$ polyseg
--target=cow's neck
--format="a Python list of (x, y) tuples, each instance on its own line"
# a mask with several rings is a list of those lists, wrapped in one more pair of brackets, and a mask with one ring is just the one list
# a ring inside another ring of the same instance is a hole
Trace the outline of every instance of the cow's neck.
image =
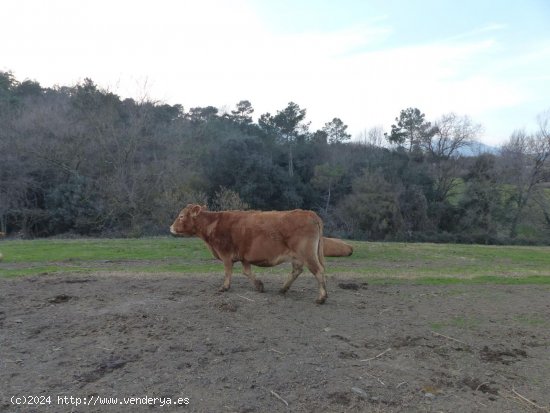
[(205, 241), (208, 241), (211, 237), (211, 235), (217, 225), (219, 212), (202, 211), (196, 218), (195, 222), (196, 228), (196, 235)]

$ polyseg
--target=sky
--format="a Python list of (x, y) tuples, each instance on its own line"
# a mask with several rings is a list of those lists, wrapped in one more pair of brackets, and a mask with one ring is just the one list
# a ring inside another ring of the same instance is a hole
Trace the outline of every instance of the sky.
[(184, 109), (210, 105), (229, 111), (241, 100), (250, 100), (257, 117), (266, 112), (274, 114), (292, 101), (305, 108), (312, 129), (320, 128), (335, 117), (341, 118), (354, 138), (372, 127), (381, 127), (387, 132), (402, 109), (417, 106), (431, 122), (449, 111), (468, 116), (484, 127), (480, 141), (492, 145), (502, 144), (516, 128), (536, 131), (538, 114), (550, 109), (550, 0), (402, 0), (268, 0), (79, 0), (17, 0), (3, 3), (0, 30), (0, 70), (12, 72), (18, 80), (37, 80), (42, 86), (73, 85), (87, 78), (121, 96), (183, 105)]

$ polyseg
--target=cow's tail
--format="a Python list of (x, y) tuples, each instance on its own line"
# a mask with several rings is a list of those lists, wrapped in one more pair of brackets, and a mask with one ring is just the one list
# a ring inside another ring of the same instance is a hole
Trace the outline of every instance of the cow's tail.
[(319, 237), (317, 250), (317, 254), (319, 262), (323, 269), (323, 273), (325, 270), (325, 264), (324, 249), (323, 242), (324, 244), (323, 235), (323, 224), (322, 220), (318, 217), (316, 221), (319, 228)]

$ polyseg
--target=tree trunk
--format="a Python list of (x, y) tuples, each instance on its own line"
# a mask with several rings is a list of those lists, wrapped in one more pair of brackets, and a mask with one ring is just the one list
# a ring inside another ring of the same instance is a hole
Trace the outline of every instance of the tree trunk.
[(328, 213), (329, 205), (330, 205), (331, 193), (331, 183), (329, 179), (328, 191), (327, 195), (327, 199), (325, 209), (325, 213)]
[(293, 156), (292, 145), (293, 144), (289, 143), (289, 176), (292, 177), (293, 177), (294, 172), (293, 169)]

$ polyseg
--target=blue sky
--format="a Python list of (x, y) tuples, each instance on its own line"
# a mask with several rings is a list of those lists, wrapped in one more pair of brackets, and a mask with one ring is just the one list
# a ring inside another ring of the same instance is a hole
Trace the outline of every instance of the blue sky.
[(87, 77), (121, 95), (183, 104), (186, 109), (194, 106), (213, 105), (229, 111), (238, 100), (249, 99), (258, 115), (283, 109), (290, 100), (306, 109), (313, 128), (318, 128), (335, 117), (341, 117), (355, 137), (371, 127), (380, 126), (387, 131), (401, 109), (411, 106), (420, 108), (431, 121), (450, 111), (470, 117), (485, 127), (482, 142), (500, 144), (518, 127), (536, 131), (536, 116), (550, 107), (550, 0), (498, 1), (430, 1), (352, 0), (326, 1), (194, 0), (120, 1), (20, 0), (2, 5), (6, 16), (0, 28), (0, 69), (13, 71), (18, 79), (35, 79), (45, 86), (73, 84)]

